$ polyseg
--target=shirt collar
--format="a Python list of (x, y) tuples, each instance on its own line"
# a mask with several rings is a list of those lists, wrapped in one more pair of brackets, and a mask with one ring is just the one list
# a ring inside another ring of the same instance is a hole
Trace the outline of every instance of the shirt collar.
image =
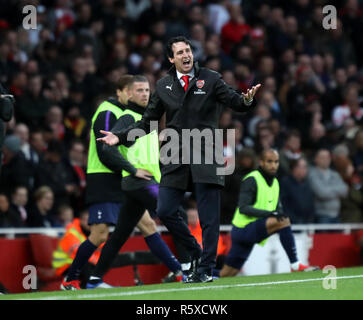
[(176, 70), (177, 78), (180, 80), (182, 76), (187, 75), (191, 78), (189, 80), (193, 78), (195, 73), (194, 68), (192, 68), (192, 69), (189, 73), (185, 74), (180, 73), (178, 70)]

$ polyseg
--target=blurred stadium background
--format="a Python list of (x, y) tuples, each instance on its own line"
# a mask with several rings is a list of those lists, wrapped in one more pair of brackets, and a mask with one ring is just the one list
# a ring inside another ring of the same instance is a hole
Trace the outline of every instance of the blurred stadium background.
[[(226, 108), (220, 119), (220, 129), (235, 129), (235, 151), (225, 142), (224, 146), (226, 161), (235, 161), (236, 171), (226, 178), (226, 186), (222, 192), (221, 231), (228, 251), (230, 222), (236, 206), (240, 178), (256, 167), (259, 151), (272, 146), (280, 151), (281, 160), (279, 175), (284, 205), (291, 218), (297, 241), (298, 252), (304, 262), (320, 266), (333, 265), (338, 268), (362, 265), (363, 231), (363, 197), (362, 190), (363, 168), (363, 44), (360, 37), (363, 26), (363, 2), (359, 0), (343, 0), (331, 2), (323, 0), (211, 0), (95, 0), (11, 1), (0, 0), (0, 82), (16, 100), (14, 117), (6, 126), (0, 183), (0, 282), (10, 293), (25, 292), (22, 283), (24, 265), (36, 265), (38, 273), (38, 290), (54, 290), (60, 282), (52, 273), (49, 257), (66, 225), (84, 209), (85, 176), (90, 120), (100, 101), (114, 94), (115, 84), (121, 74), (143, 74), (149, 79), (152, 91), (157, 80), (167, 72), (169, 65), (163, 50), (164, 43), (171, 36), (184, 35), (192, 40), (195, 59), (202, 65), (220, 72), (226, 82), (238, 91), (243, 91), (260, 81), (262, 87), (257, 96), (258, 105), (252, 114), (239, 115)], [(287, 272), (287, 257), (273, 237), (265, 249), (256, 248), (241, 274), (250, 275)], [(321, 182), (316, 187), (313, 168), (325, 165), (338, 174), (345, 187), (344, 194), (334, 194), (334, 187)], [(140, 279), (146, 284), (159, 283), (167, 273), (165, 266), (139, 266)], [(109, 271), (106, 279), (116, 285), (134, 285), (134, 271), (131, 266)], [(332, 4), (337, 12), (336, 28), (326, 30), (322, 24), (326, 14), (322, 9)], [(31, 4), (36, 10), (36, 29), (25, 30), (23, 7)], [(142, 238), (136, 234), (122, 250), (146, 250)], [(195, 207), (193, 196), (185, 197), (185, 207), (189, 210)], [(174, 250), (171, 238), (160, 226), (164, 238)], [(323, 149), (326, 154), (322, 164), (317, 157)], [(295, 160), (305, 159), (306, 163)]]

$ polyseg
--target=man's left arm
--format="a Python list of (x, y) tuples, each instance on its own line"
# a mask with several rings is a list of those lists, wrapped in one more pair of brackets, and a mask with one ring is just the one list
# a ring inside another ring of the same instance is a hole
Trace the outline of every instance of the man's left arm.
[(254, 97), (257, 91), (261, 85), (259, 84), (254, 86), (245, 93), (240, 94), (236, 92), (233, 88), (226, 84), (222, 78), (219, 78), (216, 82), (214, 88), (217, 99), (220, 103), (226, 107), (230, 107), (232, 109), (237, 112), (246, 112), (251, 110), (256, 104)]

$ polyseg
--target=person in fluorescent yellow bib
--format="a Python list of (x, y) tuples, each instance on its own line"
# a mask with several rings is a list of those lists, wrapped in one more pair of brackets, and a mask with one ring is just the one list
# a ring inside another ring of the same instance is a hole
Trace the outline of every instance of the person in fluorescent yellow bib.
[(290, 221), (283, 209), (280, 199), (280, 190), (278, 181), (276, 175), (279, 165), (279, 155), (277, 151), (273, 149), (269, 149), (262, 152), (260, 160), (260, 167), (245, 176), (242, 181), (239, 197), (239, 203), (233, 218), (231, 235), (232, 245), (230, 250), (225, 260), (225, 264), (220, 271), (215, 270), (214, 275), (222, 277), (234, 276), (237, 275), (251, 252), (255, 244), (264, 245), (269, 236), (277, 232), (279, 233), (281, 243), (288, 256), (291, 266), (291, 271), (311, 271), (318, 268), (304, 265), (300, 262), (297, 257), (295, 241), (291, 228)]

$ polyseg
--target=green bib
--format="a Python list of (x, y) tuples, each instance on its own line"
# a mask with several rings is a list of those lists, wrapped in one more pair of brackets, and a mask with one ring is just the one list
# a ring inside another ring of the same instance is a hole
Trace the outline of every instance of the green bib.
[[(93, 130), (94, 123), (101, 112), (108, 111), (112, 112), (118, 120), (125, 112), (117, 106), (107, 101), (102, 102), (92, 118), (92, 121), (90, 135), (90, 139), (88, 155), (87, 168), (87, 174), (94, 173), (113, 173), (113, 171), (104, 166), (100, 160), (97, 153), (96, 144), (96, 139)], [(123, 154), (125, 147), (120, 145), (119, 150)]]
[[(148, 170), (153, 176), (155, 180), (159, 183), (161, 176), (159, 165), (159, 144), (158, 135), (155, 130), (148, 134), (136, 139), (135, 143), (130, 147), (125, 149), (122, 154), (135, 168), (140, 169)], [(142, 115), (130, 109), (126, 109), (124, 112), (124, 115), (129, 114), (134, 118), (135, 122), (141, 119)], [(131, 174), (123, 169), (122, 175), (125, 177)]]
[[(275, 177), (271, 186), (269, 186), (261, 174), (258, 170), (254, 170), (243, 178), (244, 180), (252, 176), (255, 180), (257, 185), (257, 189), (256, 200), (253, 207), (257, 209), (271, 211), (275, 211), (277, 207), (278, 203), (279, 193), (279, 182)], [(237, 207), (232, 222), (233, 225), (239, 228), (243, 228), (250, 223), (260, 218), (249, 216), (240, 212), (239, 207)], [(263, 245), (267, 239), (265, 239), (259, 244)]]

